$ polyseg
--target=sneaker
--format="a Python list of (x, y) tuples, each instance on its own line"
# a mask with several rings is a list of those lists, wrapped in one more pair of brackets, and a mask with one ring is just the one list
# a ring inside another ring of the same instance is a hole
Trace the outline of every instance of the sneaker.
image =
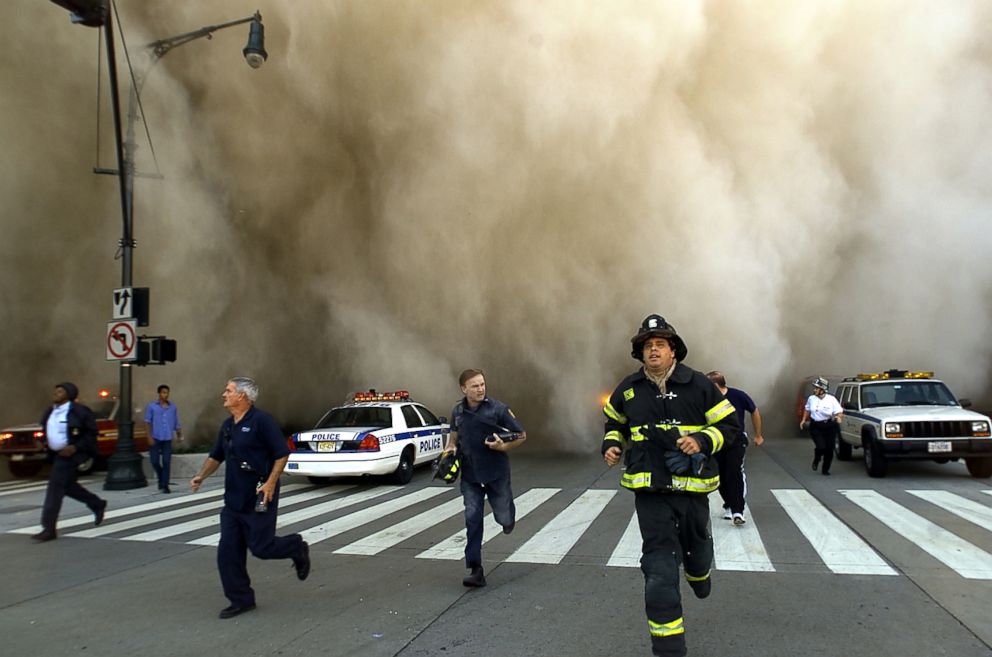
[(733, 516), (732, 512), (729, 508), (725, 508), (724, 511), (722, 518), (726, 520), (731, 520)]
[(705, 579), (700, 581), (688, 581), (696, 597), (700, 599), (704, 599), (710, 595), (712, 586), (712, 581), (710, 576)]
[(482, 587), (486, 586), (486, 581), (483, 568), (480, 566), (476, 566), (471, 569), (471, 573), (463, 579), (463, 585), (467, 587)]
[(732, 517), (734, 525), (742, 525), (746, 522), (744, 518), (742, 513), (734, 513)]

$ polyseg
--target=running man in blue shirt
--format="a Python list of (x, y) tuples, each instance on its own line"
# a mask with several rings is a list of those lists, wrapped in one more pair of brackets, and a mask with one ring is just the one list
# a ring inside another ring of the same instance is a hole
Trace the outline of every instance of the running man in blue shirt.
[(147, 405), (144, 418), (150, 442), (149, 455), (153, 469), (158, 479), (158, 488), (164, 493), (170, 493), (170, 469), (173, 435), (181, 440), (182, 430), (176, 405), (169, 401), (170, 387), (163, 384), (158, 387), (158, 400), (151, 402)]

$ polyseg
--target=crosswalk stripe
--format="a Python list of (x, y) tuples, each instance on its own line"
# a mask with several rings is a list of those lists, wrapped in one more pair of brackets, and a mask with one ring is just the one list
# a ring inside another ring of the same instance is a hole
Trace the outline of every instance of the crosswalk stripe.
[(833, 572), (839, 574), (883, 575), (898, 575), (869, 545), (806, 490), (780, 489), (771, 491), (780, 504), (826, 565)]
[(464, 507), (462, 497), (457, 497), (440, 505), (397, 524), (334, 551), (335, 553), (350, 554), (375, 555), (459, 513)]
[[(47, 488), (47, 481), (32, 481), (25, 482), (6, 482), (13, 485), (9, 488), (3, 489), (0, 493), (0, 497), (34, 492), (43, 491)], [(90, 486), (100, 481), (96, 478), (84, 479), (80, 478), (77, 482), (84, 486)]]
[[(419, 554), (415, 558), (446, 560), (459, 560), (463, 558), (467, 537), (464, 529)], [(514, 498), (517, 522), (561, 490), (557, 488), (533, 488)], [(495, 520), (491, 512), (484, 518), (483, 531), (483, 544), (502, 533), (502, 529)]]
[[(222, 507), (216, 501), (183, 508), (162, 514), (151, 515), (107, 526), (106, 525), (73, 534), (78, 537), (92, 537), (158, 523), (164, 520), (206, 512), (214, 512), (209, 516), (137, 534), (121, 537), (124, 540), (149, 542), (194, 531), (218, 523), (217, 516)], [(280, 489), (280, 508), (324, 497), (328, 494), (329, 489), (307, 490), (293, 494), (296, 490), (286, 486)], [(350, 489), (353, 486), (338, 486), (333, 492)], [(297, 484), (293, 486), (305, 487), (305, 484)]]
[(355, 512), (305, 530), (300, 533), (307, 542), (315, 544), (331, 538), (336, 535), (363, 525), (412, 505), (450, 491), (452, 489), (436, 487), (427, 487), (400, 497)]
[(891, 529), (914, 543), (929, 554), (967, 579), (992, 579), (992, 555), (964, 540), (959, 537), (872, 490), (841, 490), (840, 493), (872, 515)]
[[(311, 519), (318, 516), (362, 503), (366, 501), (380, 497), (396, 490), (394, 486), (380, 486), (375, 488), (361, 491), (347, 497), (337, 498), (285, 514), (280, 512), (277, 518), (277, 527), (282, 527)], [(219, 544), (220, 533), (216, 532), (187, 542), (190, 545), (215, 546)]]
[[(105, 521), (120, 517), (137, 514), (182, 504), (187, 504), (192, 501), (192, 495), (182, 495), (120, 509), (108, 509), (105, 514)], [(92, 512), (85, 515), (58, 521), (57, 527), (60, 534), (67, 528), (87, 524), (92, 524), (93, 520)], [(206, 499), (220, 497), (224, 492), (223, 488), (196, 494), (199, 499)], [(11, 530), (9, 533), (22, 534), (32, 534), (40, 531), (40, 525), (33, 525), (28, 527)]]
[(640, 533), (636, 511), (632, 517), (606, 565), (618, 567), (638, 567), (640, 563), (640, 558), (642, 547), (642, 537)]
[(738, 526), (729, 521), (722, 519), (723, 510), (720, 504), (711, 504), (710, 508), (711, 528), (714, 546), (714, 567), (718, 570), (760, 572), (774, 572), (775, 570), (765, 549), (752, 514), (749, 522)]
[(561, 561), (616, 494), (617, 490), (588, 489), (505, 560), (509, 562), (559, 564)]
[(971, 522), (988, 531), (992, 531), (992, 509), (981, 504), (946, 491), (928, 490), (907, 490), (908, 493), (942, 508), (967, 521)]

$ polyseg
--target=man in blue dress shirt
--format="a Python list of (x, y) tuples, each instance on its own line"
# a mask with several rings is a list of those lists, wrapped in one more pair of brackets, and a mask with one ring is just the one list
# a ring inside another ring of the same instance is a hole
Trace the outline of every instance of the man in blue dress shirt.
[(151, 444), (149, 452), (152, 467), (158, 479), (158, 488), (164, 493), (169, 493), (171, 453), (173, 436), (181, 439), (181, 426), (176, 405), (169, 401), (170, 387), (164, 384), (158, 387), (158, 400), (149, 403), (146, 408), (144, 419)]

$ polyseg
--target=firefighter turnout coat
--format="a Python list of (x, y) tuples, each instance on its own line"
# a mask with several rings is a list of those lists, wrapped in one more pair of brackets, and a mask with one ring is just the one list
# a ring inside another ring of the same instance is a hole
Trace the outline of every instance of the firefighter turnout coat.
[[(636, 492), (667, 492), (697, 494), (708, 494), (719, 487), (718, 468), (714, 454), (737, 440), (739, 429), (733, 406), (705, 375), (678, 362), (666, 385), (666, 392), (662, 393), (656, 384), (647, 378), (643, 368), (625, 378), (615, 389), (604, 408), (606, 419), (602, 453), (614, 445), (625, 451), (625, 470), (621, 478), (621, 485)], [(670, 454), (678, 449), (675, 442), (679, 436), (691, 436), (698, 442), (705, 459), (700, 469), (683, 474), (673, 474), (666, 465), (666, 452)]]

